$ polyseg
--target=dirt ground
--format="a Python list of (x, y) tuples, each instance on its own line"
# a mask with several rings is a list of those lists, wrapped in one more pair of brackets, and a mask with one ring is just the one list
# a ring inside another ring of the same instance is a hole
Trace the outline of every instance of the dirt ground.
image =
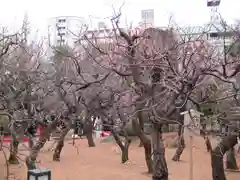
[[(53, 152), (41, 152), (38, 159), (40, 160), (39, 167), (50, 168), (52, 171), (52, 180), (92, 180), (93, 176), (99, 180), (142, 180), (151, 179), (151, 176), (146, 173), (146, 167), (144, 159), (143, 148), (138, 148), (138, 142), (133, 143), (130, 147), (129, 158), (130, 156), (130, 162), (124, 165), (120, 163), (120, 152), (117, 146), (113, 142), (103, 143), (97, 143), (97, 147), (91, 148), (87, 146), (86, 140), (77, 140), (75, 148), (72, 146), (71, 141), (67, 141), (63, 150), (60, 162), (52, 162), (52, 156)], [(211, 174), (210, 157), (208, 153), (206, 152), (203, 140), (200, 138), (194, 138), (193, 143), (193, 158), (194, 180), (211, 180)], [(176, 149), (166, 149), (166, 154), (170, 177), (168, 178), (171, 180), (189, 180), (189, 148), (187, 147), (184, 151), (180, 162), (173, 162), (171, 159)], [(11, 173), (11, 179), (26, 180), (27, 171), (23, 161), (21, 165), (10, 165)], [(227, 174), (228, 180), (235, 180), (240, 179), (240, 173), (236, 172), (226, 172)], [(0, 154), (0, 174), (3, 174), (4, 159), (2, 151)], [(19, 153), (25, 153), (27, 152), (21, 151)], [(24, 159), (24, 154), (20, 157)], [(240, 162), (240, 157), (238, 157), (238, 161)]]

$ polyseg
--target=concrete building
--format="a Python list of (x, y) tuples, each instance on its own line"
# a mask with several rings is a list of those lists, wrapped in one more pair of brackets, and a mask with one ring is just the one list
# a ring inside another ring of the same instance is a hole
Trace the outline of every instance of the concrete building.
[(49, 40), (51, 45), (67, 45), (71, 47), (73, 47), (75, 43), (81, 34), (85, 31), (87, 26), (88, 26), (87, 22), (84, 18), (80, 17), (72, 16), (58, 16), (60, 17), (55, 17), (50, 19), (48, 27), (49, 36)]
[(154, 9), (145, 9), (141, 11), (141, 19), (140, 26), (144, 28), (153, 27), (154, 27)]
[[(99, 21), (96, 28), (90, 28), (86, 31), (84, 32), (84, 36), (81, 37), (81, 44), (88, 43), (87, 41), (90, 40), (94, 42), (103, 43), (110, 43), (114, 41), (112, 40), (116, 38), (116, 34), (118, 34), (118, 30), (117, 32), (116, 29), (111, 28), (110, 29), (104, 21)], [(121, 29), (123, 29), (122, 27)]]
[(216, 52), (219, 55), (223, 54), (225, 48), (229, 46), (230, 46), (233, 41), (236, 34), (234, 32), (236, 28), (234, 25), (230, 25), (226, 27), (225, 27), (221, 24), (212, 24), (210, 23), (203, 26), (181, 27), (180, 27), (176, 29), (177, 33), (182, 40), (186, 40), (186, 42), (189, 38), (192, 40), (197, 40), (195, 39), (201, 40), (205, 40), (211, 45), (214, 47), (216, 47)]
[(99, 42), (111, 42), (114, 37), (114, 33), (113, 29), (92, 29), (94, 30), (89, 30), (85, 32), (85, 37), (82, 37), (82, 42), (83, 44), (86, 36), (88, 40), (95, 40)]

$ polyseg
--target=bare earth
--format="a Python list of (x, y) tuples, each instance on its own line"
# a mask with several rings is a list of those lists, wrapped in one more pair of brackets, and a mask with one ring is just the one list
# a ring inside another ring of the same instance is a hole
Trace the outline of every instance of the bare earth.
[[(138, 142), (134, 143), (130, 146), (130, 162), (126, 164), (120, 164), (120, 152), (117, 146), (113, 142), (103, 143), (97, 143), (97, 147), (93, 148), (89, 148), (87, 145), (86, 140), (77, 140), (75, 148), (72, 146), (71, 141), (67, 141), (63, 150), (61, 158), (61, 162), (52, 162), (52, 156), (53, 152), (41, 152), (38, 160), (40, 160), (39, 167), (51, 168), (52, 172), (52, 180), (92, 180), (93, 177), (99, 180), (142, 180), (151, 179), (151, 176), (146, 173), (146, 167), (144, 159), (143, 148), (138, 148)], [(193, 148), (194, 162), (194, 176), (193, 180), (211, 180), (211, 166), (209, 154), (206, 152), (203, 140), (200, 138), (194, 138)], [(170, 180), (189, 180), (189, 148), (187, 147), (184, 151), (180, 162), (173, 162), (171, 159), (176, 149), (166, 149), (166, 153), (170, 176)], [(11, 173), (11, 179), (26, 180), (27, 171), (25, 165), (10, 165)], [(235, 180), (240, 179), (240, 172), (227, 172), (228, 180)], [(0, 180), (4, 180), (1, 177), (5, 160), (1, 151), (0, 153)], [(240, 157), (238, 157), (239, 165), (240, 168)], [(24, 155), (20, 156), (24, 159)], [(20, 153), (25, 153), (21, 151)]]

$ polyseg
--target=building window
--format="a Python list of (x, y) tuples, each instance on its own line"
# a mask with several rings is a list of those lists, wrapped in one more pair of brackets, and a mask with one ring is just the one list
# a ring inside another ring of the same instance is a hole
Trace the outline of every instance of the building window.
[(58, 19), (58, 23), (65, 23), (66, 21), (66, 19)]
[(57, 40), (57, 42), (58, 44), (65, 43), (65, 40), (63, 39), (61, 40)]
[(67, 34), (65, 33), (58, 33), (58, 36), (65, 36)]
[(65, 30), (67, 28), (65, 27), (59, 27), (56, 29), (61, 30)]

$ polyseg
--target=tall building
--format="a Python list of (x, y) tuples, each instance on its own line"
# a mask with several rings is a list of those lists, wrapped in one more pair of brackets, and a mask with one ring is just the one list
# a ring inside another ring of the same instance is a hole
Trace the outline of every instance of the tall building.
[(62, 45), (67, 45), (71, 47), (73, 47), (75, 43), (80, 37), (79, 37), (81, 33), (85, 31), (87, 26), (87, 22), (83, 17), (69, 16), (58, 16), (60, 17), (55, 17), (50, 19), (49, 26), (48, 25), (49, 38), (50, 44), (53, 45), (57, 46)]
[(107, 27), (106, 23), (102, 21), (98, 22), (98, 29), (100, 30), (108, 28)]
[(152, 27), (154, 27), (154, 9), (144, 9), (146, 10), (142, 10), (141, 13), (141, 26), (145, 28)]

